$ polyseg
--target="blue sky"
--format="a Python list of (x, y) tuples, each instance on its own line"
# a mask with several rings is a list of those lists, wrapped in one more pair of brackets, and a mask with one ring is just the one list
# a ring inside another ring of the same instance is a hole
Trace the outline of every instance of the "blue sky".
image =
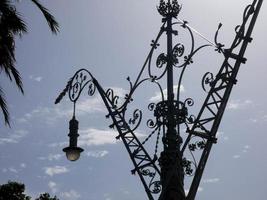
[[(17, 66), (23, 78), (25, 96), (21, 95), (13, 84), (4, 76), (0, 76), (0, 84), (5, 90), (12, 118), (11, 129), (5, 126), (1, 119), (0, 142), (0, 184), (5, 183), (9, 180), (17, 180), (26, 184), (28, 194), (35, 197), (42, 192), (48, 192), (57, 196), (63, 200), (126, 200), (147, 199), (138, 176), (132, 176), (130, 171), (133, 166), (122, 143), (115, 140), (116, 132), (108, 127), (110, 121), (105, 119), (106, 111), (98, 95), (89, 98), (85, 95), (79, 102), (77, 118), (80, 122), (80, 144), (85, 150), (79, 161), (72, 163), (67, 161), (62, 151), (68, 141), (68, 125), (72, 112), (72, 104), (66, 99), (59, 105), (54, 105), (54, 100), (64, 87), (68, 79), (80, 68), (86, 68), (94, 74), (104, 88), (113, 87), (119, 95), (128, 91), (127, 75), (134, 80), (149, 51), (151, 39), (155, 39), (161, 25), (161, 18), (155, 9), (159, 1), (149, 0), (115, 0), (41, 1), (54, 15), (60, 24), (61, 30), (57, 36), (52, 35), (38, 10), (26, 0), (22, 0), (17, 5), (29, 27), (29, 33), (17, 41), (16, 46)], [(266, 31), (267, 7), (264, 3), (253, 33), (253, 42), (249, 45), (246, 53), (247, 63), (241, 66), (240, 72), (218, 133), (218, 142), (213, 148), (196, 199), (240, 199), (245, 200), (266, 198), (266, 183), (267, 175), (265, 171), (267, 166), (265, 145), (267, 141), (266, 131), (267, 127), (266, 88)], [(179, 18), (189, 21), (190, 25), (212, 41), (218, 24), (224, 23), (218, 39), (228, 47), (233, 39), (235, 26), (241, 22), (243, 10), (250, 0), (222, 1), (205, 0), (201, 1), (188, 0), (179, 2), (184, 5)], [(207, 71), (217, 71), (221, 63), (221, 56), (216, 54), (212, 48), (201, 52), (194, 60), (193, 69), (188, 70), (184, 83), (183, 97), (192, 97), (195, 101), (195, 106), (190, 112), (196, 115), (205, 95), (201, 88), (201, 76)], [(140, 107), (145, 111), (151, 99), (156, 100), (157, 89), (146, 86), (137, 91), (132, 108)], [(148, 132), (145, 128), (139, 128), (140, 137)], [(203, 44), (203, 40), (196, 36), (198, 44)], [(174, 72), (179, 74), (179, 69)]]

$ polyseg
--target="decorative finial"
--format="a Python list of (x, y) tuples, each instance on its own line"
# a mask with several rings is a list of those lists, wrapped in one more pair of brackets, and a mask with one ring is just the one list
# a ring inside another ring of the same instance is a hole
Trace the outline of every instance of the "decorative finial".
[(165, 0), (160, 0), (160, 3), (158, 8), (157, 8), (159, 13), (164, 17), (170, 16), (173, 17), (177, 17), (177, 16), (179, 13), (181, 9), (181, 7), (178, 2), (177, 0), (172, 0), (172, 2), (170, 2), (170, 0), (167, 1), (169, 2), (165, 2)]

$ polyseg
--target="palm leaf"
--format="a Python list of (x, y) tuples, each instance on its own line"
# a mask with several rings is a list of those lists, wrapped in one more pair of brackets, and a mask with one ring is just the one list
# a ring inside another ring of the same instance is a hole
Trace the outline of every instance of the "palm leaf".
[(21, 15), (17, 11), (13, 11), (9, 13), (8, 12), (8, 16), (2, 19), (2, 22), (4, 26), (5, 24), (7, 28), (8, 26), (9, 31), (13, 31), (11, 32), (16, 35), (20, 35), (27, 32), (27, 27), (25, 22), (21, 19)]
[(7, 104), (6, 102), (4, 93), (1, 87), (0, 88), (0, 106), (2, 110), (4, 116), (5, 124), (9, 126), (10, 128), (10, 121), (8, 109)]
[(10, 7), (10, 1), (8, 0), (1, 0), (0, 3), (0, 10), (3, 11), (4, 10), (8, 10)]
[[(0, 75), (2, 71), (8, 76), (11, 81), (14, 80), (17, 86), (22, 93), (24, 93), (23, 86), (20, 74), (15, 65), (16, 61), (15, 54), (15, 36), (22, 36), (22, 34), (27, 32), (27, 26), (21, 17), (20, 13), (17, 12), (15, 7), (13, 4), (13, 0), (0, 0)], [(38, 0), (31, 0), (40, 10), (44, 16), (51, 30), (54, 34), (58, 33), (59, 29), (59, 23), (55, 20), (54, 16), (50, 14), (48, 9), (41, 5)], [(10, 126), (9, 118), (9, 114), (7, 104), (4, 93), (0, 86), (0, 107), (4, 116), (4, 120), (6, 125)]]
[[(2, 31), (0, 34), (1, 38), (0, 43), (0, 56), (1, 54), (0, 61), (0, 66), (1, 70), (4, 70), (6, 74), (9, 78), (11, 80), (12, 80), (11, 73), (11, 66), (14, 65), (15, 60), (14, 51), (14, 39), (13, 35), (10, 35), (2, 34)], [(1, 26), (0, 28), (2, 28)]]
[(23, 85), (20, 74), (16, 68), (15, 69), (14, 65), (11, 65), (10, 68), (12, 74), (15, 80), (17, 86), (24, 95)]
[(59, 31), (59, 25), (57, 21), (55, 20), (54, 16), (49, 13), (49, 10), (42, 5), (40, 4), (38, 0), (32, 0), (32, 1), (40, 10), (43, 14), (46, 19), (47, 22), (51, 30), (54, 34), (57, 34)]

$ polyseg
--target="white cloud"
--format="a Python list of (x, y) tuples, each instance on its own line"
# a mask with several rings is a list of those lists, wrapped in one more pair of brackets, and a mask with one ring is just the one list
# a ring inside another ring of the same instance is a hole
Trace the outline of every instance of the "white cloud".
[(63, 198), (61, 199), (68, 200), (76, 200), (80, 198), (82, 196), (79, 194), (74, 190), (70, 190), (69, 192), (63, 192), (59, 195)]
[(25, 130), (21, 129), (20, 130), (16, 130), (12, 133), (7, 135), (6, 137), (0, 138), (0, 144), (13, 143), (17, 143), (23, 138), (28, 135), (29, 132)]
[(49, 162), (50, 161), (57, 160), (62, 159), (60, 158), (64, 155), (60, 154), (49, 154), (48, 157)]
[(52, 167), (45, 167), (44, 170), (45, 168), (45, 173), (50, 176), (54, 176), (55, 175), (69, 172), (69, 168), (68, 170), (65, 166), (56, 166)]
[(124, 98), (125, 94), (129, 93), (128, 92), (128, 91), (122, 88), (118, 87), (109, 87), (114, 91), (114, 95), (121, 97), (119, 98)]
[(258, 121), (258, 119), (252, 118), (250, 118), (250, 121), (254, 123), (257, 123)]
[(21, 163), (20, 166), (22, 168), (26, 168), (26, 164), (25, 163)]
[(28, 77), (32, 80), (37, 81), (35, 82), (40, 82), (43, 78), (44, 77), (31, 75)]
[[(111, 144), (115, 144), (121, 140), (116, 140), (116, 136), (118, 136), (118, 132), (116, 130), (110, 129), (102, 129), (88, 128), (86, 129), (78, 131), (80, 135), (78, 139), (78, 146), (94, 146)], [(56, 148), (60, 148), (68, 146), (68, 142), (57, 142), (49, 144), (49, 147)], [(61, 155), (55, 154), (57, 155), (50, 155), (47, 157), (40, 157), (37, 159), (44, 160), (50, 160), (50, 161), (59, 159), (63, 156)], [(135, 132), (135, 134), (138, 138), (142, 138), (147, 136), (144, 134), (139, 132)], [(99, 155), (108, 154), (104, 151), (100, 151), (99, 153), (95, 153), (96, 154), (101, 154)], [(94, 152), (93, 154), (91, 151), (88, 156), (93, 156)]]
[(252, 105), (254, 103), (250, 100), (246, 100), (244, 101), (238, 100), (231, 100), (228, 104), (227, 108), (233, 110), (245, 109)]
[(105, 150), (101, 150), (103, 151), (90, 151), (86, 153), (88, 157), (93, 157), (98, 158), (106, 156), (109, 152)]
[[(200, 192), (204, 191), (203, 190), (203, 188), (202, 187), (198, 187), (197, 191)], [(185, 189), (185, 194), (188, 195), (189, 191), (189, 189)]]
[(49, 181), (48, 186), (52, 192), (52, 193), (56, 193), (58, 191), (57, 186), (58, 185), (54, 182), (53, 181)]
[(2, 171), (4, 173), (6, 173), (8, 170), (9, 169), (3, 168)]
[(50, 154), (46, 157), (38, 157), (38, 159), (43, 160), (47, 160), (51, 161), (60, 160), (63, 155), (61, 154)]
[(234, 155), (233, 158), (236, 159), (240, 158), (240, 155)]
[(127, 190), (123, 190), (123, 193), (127, 195), (129, 195), (131, 193)]
[(229, 137), (225, 135), (225, 133), (221, 131), (218, 131), (216, 135), (217, 135), (218, 139), (229, 140)]
[[(52, 143), (47, 146), (52, 147), (54, 148), (57, 147), (63, 147), (68, 145), (68, 142), (54, 142), (56, 143)], [(42, 160), (44, 160), (48, 158), (42, 157), (39, 158)]]
[(247, 153), (248, 151), (251, 147), (250, 145), (245, 145), (243, 151), (243, 153)]
[(17, 141), (13, 140), (15, 139), (9, 138), (0, 138), (0, 144), (11, 143), (17, 143)]
[(79, 131), (81, 132), (78, 143), (82, 146), (99, 145), (110, 144), (114, 144), (118, 141), (114, 138), (119, 134), (116, 131), (112, 130), (104, 130), (98, 129), (90, 128), (88, 129)]
[(5, 173), (9, 172), (17, 174), (18, 173), (24, 169), (26, 168), (26, 164), (25, 163), (21, 163), (20, 165), (15, 168), (14, 166), (8, 167), (9, 168), (4, 168), (3, 167), (2, 172)]
[(205, 179), (204, 178), (203, 183), (216, 183), (220, 181), (220, 179), (218, 178), (211, 178), (207, 179)]
[[(162, 96), (160, 92), (156, 92), (155, 95), (150, 98), (149, 101), (157, 102), (162, 100)], [(178, 85), (174, 85), (173, 87), (174, 93), (175, 98), (177, 95), (177, 93)], [(167, 89), (164, 89), (163, 92), (164, 98), (166, 101), (167, 97)], [(180, 90), (180, 92), (185, 92), (185, 89), (183, 85), (181, 85)]]
[(106, 112), (106, 109), (104, 104), (99, 94), (95, 97), (90, 97), (85, 100), (81, 101), (82, 102), (77, 103), (77, 112), (80, 114), (89, 113)]
[(16, 120), (20, 123), (26, 123), (27, 121), (27, 119), (23, 117), (18, 118)]
[(254, 123), (263, 122), (267, 122), (267, 115), (265, 114), (261, 114), (260, 116), (254, 117), (249, 119), (250, 121)]
[[(84, 100), (80, 101), (82, 102), (77, 103), (77, 109), (78, 113), (80, 111), (86, 113), (95, 113), (99, 112), (106, 113), (107, 111), (102, 99), (98, 92), (94, 97), (89, 97)], [(109, 87), (114, 91), (114, 95), (118, 96), (119, 97), (118, 104), (122, 103), (124, 101), (124, 97), (127, 92), (125, 89), (117, 87)], [(107, 91), (107, 88), (106, 89)]]
[[(102, 130), (104, 129), (87, 128), (89, 129), (81, 130), (80, 132), (80, 136), (78, 142), (79, 145), (83, 146), (100, 145), (111, 144), (115, 144), (120, 140), (118, 140), (114, 137), (118, 136), (118, 132), (114, 130), (110, 129)], [(144, 134), (137, 132), (136, 131), (135, 135), (140, 138), (145, 136)]]
[(8, 170), (13, 173), (18, 173), (18, 170), (13, 167), (9, 167)]
[(56, 106), (52, 108), (46, 107), (38, 107), (30, 112), (23, 115), (25, 116), (22, 117), (17, 119), (18, 122), (23, 123), (30, 122), (35, 119), (40, 119), (47, 124), (49, 124), (50, 125), (55, 123), (58, 119), (63, 118), (70, 118), (72, 114), (72, 108), (70, 105), (68, 109), (65, 108), (65, 105), (57, 107)]
[(103, 195), (105, 200), (112, 200), (109, 193), (104, 193), (104, 195)]
[(38, 82), (40, 82), (43, 78), (39, 76), (37, 77), (35, 77), (34, 80)]

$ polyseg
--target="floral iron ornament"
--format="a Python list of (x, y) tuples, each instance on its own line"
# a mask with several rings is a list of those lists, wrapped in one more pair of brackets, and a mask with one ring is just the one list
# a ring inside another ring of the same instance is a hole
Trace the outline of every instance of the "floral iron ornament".
[[(138, 174), (147, 194), (148, 199), (173, 200), (194, 200), (212, 145), (217, 141), (216, 134), (228, 100), (234, 84), (236, 84), (236, 78), (240, 65), (246, 61), (244, 54), (248, 44), (252, 41), (251, 35), (263, 0), (254, 0), (251, 5), (247, 6), (244, 12), (242, 24), (236, 27), (236, 36), (230, 48), (226, 48), (217, 40), (218, 32), (222, 25), (220, 24), (215, 34), (214, 43), (210, 42), (196, 48), (195, 41), (195, 31), (189, 25), (187, 21), (183, 21), (178, 18), (181, 8), (177, 0), (167, 1), (161, 0), (157, 10), (163, 18), (162, 25), (158, 34), (151, 44), (151, 49), (134, 83), (127, 77), (130, 88), (123, 100), (110, 88), (106, 90), (101, 86), (93, 75), (87, 69), (81, 69), (71, 78), (62, 92), (57, 98), (55, 103), (59, 103), (68, 92), (69, 98), (74, 103), (74, 112), (69, 134), (72, 146), (63, 149), (66, 153), (70, 149), (75, 149), (79, 154), (83, 150), (77, 146), (78, 128), (78, 122), (75, 117), (75, 108), (78, 100), (83, 91), (87, 91), (90, 97), (98, 91), (108, 111), (107, 118), (111, 118), (112, 122), (109, 128), (115, 128), (118, 132), (116, 139), (121, 139), (135, 168), (131, 170), (132, 174)], [(201, 50), (208, 47), (215, 48), (216, 52), (224, 56), (224, 61), (216, 76), (209, 72), (203, 75), (202, 86), (207, 96), (199, 112), (196, 116), (189, 114), (189, 107), (194, 106), (194, 100), (188, 97), (182, 101), (180, 95), (184, 74), (190, 65), (194, 64), (193, 57)], [(134, 98), (135, 90), (146, 83), (154, 85), (160, 90), (161, 101), (149, 104), (148, 109), (155, 117), (145, 121), (149, 134), (142, 142), (136, 135), (136, 131), (143, 123), (143, 110), (137, 109), (130, 114), (127, 108)], [(187, 33), (191, 39), (191, 46), (187, 47), (180, 42), (173, 44), (174, 37), (178, 37), (178, 29)], [(162, 34), (166, 32), (167, 48), (164, 52), (159, 52)], [(191, 184), (187, 196), (184, 189), (184, 177), (191, 177)], [(177, 89), (174, 87), (173, 76), (175, 70), (180, 70)], [(146, 144), (153, 140), (156, 145), (152, 154), (147, 150)], [(167, 95), (164, 95), (162, 80), (167, 80)], [(182, 137), (182, 130), (185, 130)], [(155, 53), (158, 57), (154, 58)]]

